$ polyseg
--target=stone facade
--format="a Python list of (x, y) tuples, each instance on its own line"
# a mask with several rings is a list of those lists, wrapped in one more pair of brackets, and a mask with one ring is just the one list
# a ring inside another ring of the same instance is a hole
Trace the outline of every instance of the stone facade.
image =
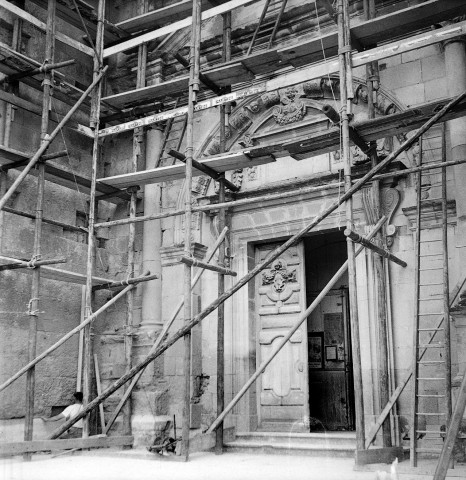
[[(242, 188), (237, 198), (251, 199), (249, 203), (228, 210), (230, 231), (227, 260), (240, 279), (253, 267), (255, 245), (281, 241), (295, 234), (343, 193), (337, 182), (341, 180), (342, 161), (337, 151), (306, 159), (278, 158), (274, 163), (230, 172), (226, 176)], [(126, 303), (121, 300), (99, 317), (93, 327), (93, 347), (98, 357), (103, 389), (125, 373), (124, 335), (133, 336), (133, 364), (145, 355), (182, 298), (183, 222), (182, 217), (170, 217), (160, 220), (159, 274), (161, 278), (160, 304), (154, 328), (144, 328), (144, 300), (155, 292), (140, 285), (135, 290), (133, 328), (126, 328)], [(226, 148), (230, 151), (287, 138), (295, 132), (310, 132), (328, 126), (322, 111), (323, 105), (340, 99), (337, 77), (328, 77), (244, 100), (232, 110)], [(399, 384), (411, 367), (414, 284), (414, 241), (416, 189), (411, 176), (383, 181), (384, 214), (389, 217), (386, 242), (391, 252), (409, 264), (407, 268), (389, 265), (392, 387)], [(448, 96), (444, 48), (434, 45), (380, 61), (380, 88), (376, 96), (378, 117)], [(181, 428), (183, 376), (183, 345), (180, 340), (147, 369), (132, 397), (132, 427), (138, 444), (149, 443), (160, 419), (177, 417), (177, 428)], [(225, 302), (225, 401), (230, 401), (256, 368), (257, 287), (253, 281)], [(27, 362), (28, 304), (32, 277), (25, 272), (1, 272), (0, 285), (3, 293), (0, 302), (1, 380), (5, 380)], [(366, 428), (370, 427), (379, 412), (376, 293), (373, 288), (374, 269), (372, 256), (365, 251), (357, 258), (357, 281)], [(216, 416), (216, 336), (217, 314), (213, 311), (193, 332), (193, 397), (190, 428), (206, 430)], [(80, 286), (44, 279), (41, 289), (38, 353), (80, 322), (82, 295)], [(36, 368), (36, 414), (44, 414), (63, 405), (76, 386), (78, 339), (74, 337)], [(128, 226), (117, 226), (99, 232), (95, 274), (110, 279), (126, 279), (128, 262)], [(66, 268), (85, 274), (87, 245), (82, 234), (45, 224), (43, 236), (43, 258), (67, 257)], [(464, 275), (460, 259), (465, 257), (464, 218), (457, 218), (457, 196), (453, 171), (448, 171), (448, 239), (451, 286)], [(47, 184), (45, 216), (74, 226), (87, 210), (88, 196)], [(33, 243), (33, 221), (5, 213), (1, 241), (2, 255), (22, 258), (29, 257)], [(132, 135), (128, 132), (104, 141), (99, 177), (127, 173), (132, 149)], [(196, 158), (219, 152), (218, 112), (213, 109), (197, 114), (194, 125)], [(65, 160), (68, 170), (83, 175), (89, 171), (92, 144), (70, 127), (56, 144), (56, 151), (66, 146), (70, 154)], [(0, 419), (11, 426), (1, 429), (0, 440), (4, 440), (21, 427), (15, 419), (24, 416), (24, 378), (0, 395)], [(40, 118), (16, 109), (11, 127), (10, 147), (31, 152), (39, 145)], [(243, 431), (255, 430), (260, 422), (258, 405), (259, 387), (253, 386), (225, 421)], [(196, 257), (201, 260), (218, 235), (215, 211), (193, 215), (193, 236)], [(138, 214), (150, 209), (143, 199), (160, 198), (159, 212), (183, 208), (185, 185), (180, 181), (161, 184), (159, 197), (149, 197), (147, 188), (139, 193)], [(466, 364), (466, 318), (461, 311), (452, 322), (453, 375), (463, 372)], [(375, 224), (367, 191), (354, 196), (354, 228), (363, 235)], [(194, 292), (196, 312), (217, 299), (217, 276), (207, 271)], [(365, 70), (355, 69), (353, 109), (356, 120), (367, 117), (367, 94), (363, 82)], [(36, 178), (31, 177), (23, 184), (9, 205), (17, 210), (34, 210)], [(424, 162), (440, 161), (442, 127), (434, 126), (424, 137)], [(215, 185), (204, 177), (196, 177), (192, 190), (197, 203), (208, 203), (216, 199)], [(326, 218), (311, 233), (322, 234), (344, 230), (346, 221), (343, 207)], [(97, 215), (100, 220), (127, 218), (128, 204), (102, 202)], [(136, 223), (135, 272), (141, 272), (148, 240), (143, 238), (146, 225)], [(131, 85), (135, 71), (121, 73), (121, 64), (127, 60), (122, 54), (114, 69), (108, 88), (116, 92), (125, 80)], [(437, 239), (441, 228), (438, 205), (423, 214), (429, 223), (428, 238)], [(377, 141), (378, 154), (385, 157), (405, 139), (404, 135)], [(113, 21), (134, 15), (134, 2), (116, 2)], [(356, 173), (367, 171), (367, 158), (354, 146), (351, 154)], [(399, 168), (414, 166), (420, 152), (415, 147), (399, 157)], [(89, 64), (78, 64), (71, 73), (83, 84), (89, 83)], [(399, 399), (398, 415), (409, 417), (409, 386)], [(248, 27), (252, 6), (238, 13), (238, 30)], [(439, 173), (431, 173), (428, 196), (438, 198)], [(118, 392), (105, 402), (105, 413), (113, 411), (123, 392)], [(255, 196), (282, 192), (285, 198), (255, 202)], [(94, 295), (95, 309), (104, 304), (111, 294), (106, 291)], [(29, 39), (26, 52), (33, 57), (43, 47)], [(207, 36), (213, 41), (219, 34), (218, 23), (210, 22)], [(167, 78), (176, 72), (171, 62), (159, 60)], [(323, 187), (313, 192), (292, 192), (295, 187)], [(177, 330), (184, 322), (180, 314), (171, 329)], [(237, 280), (227, 276), (226, 290)], [(6, 181), (10, 185), (16, 174), (9, 172)], [(183, 37), (172, 38), (184, 46)], [(38, 426), (36, 436), (46, 435)], [(143, 155), (138, 168), (145, 169)], [(446, 125), (447, 139), (452, 130)]]

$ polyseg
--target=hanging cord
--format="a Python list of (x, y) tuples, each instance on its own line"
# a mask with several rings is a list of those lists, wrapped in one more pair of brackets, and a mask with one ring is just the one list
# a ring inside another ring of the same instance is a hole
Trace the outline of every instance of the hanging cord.
[[(325, 63), (327, 60), (326, 56), (322, 38), (322, 33), (320, 23), (320, 19), (318, 11), (317, 2), (314, 2), (317, 24), (318, 32), (320, 40), (322, 53)], [(332, 83), (332, 79), (329, 73), (327, 73), (328, 83), (329, 84), (333, 99), (335, 108), (341, 113), (341, 106), (339, 109)], [(341, 230), (342, 212), (343, 205), (341, 203), (338, 208), (338, 221), (337, 228)], [(341, 121), (339, 125), (340, 139), (339, 150), (338, 150), (341, 162), (342, 158), (342, 128)], [(342, 169), (339, 169), (339, 176), (338, 199), (340, 200), (342, 192), (341, 190), (342, 174)]]
[[(66, 141), (62, 128), (60, 132), (62, 139), (66, 152), (66, 156), (68, 163), (68, 165), (71, 171), (77, 192), (82, 204), (82, 208), (86, 218), (87, 224), (89, 224), (89, 216), (87, 212), (87, 206), (85, 196), (87, 195), (81, 191), (76, 179), (76, 174), (72, 165), (68, 147)], [(100, 262), (101, 267), (105, 269), (105, 266), (98, 248), (96, 248), (97, 257)], [(52, 97), (52, 107), (56, 115), (59, 116), (53, 101), (54, 100)]]
[[(317, 25), (321, 46), (322, 54), (325, 62), (327, 61), (327, 57), (326, 57), (324, 45), (323, 46), (322, 33), (320, 23), (320, 18), (318, 12), (317, 2), (314, 2), (314, 4), (316, 15)], [(332, 84), (331, 77), (329, 73), (327, 73), (327, 77), (329, 81), (329, 84), (334, 102), (335, 107), (338, 111), (338, 106), (334, 90)]]

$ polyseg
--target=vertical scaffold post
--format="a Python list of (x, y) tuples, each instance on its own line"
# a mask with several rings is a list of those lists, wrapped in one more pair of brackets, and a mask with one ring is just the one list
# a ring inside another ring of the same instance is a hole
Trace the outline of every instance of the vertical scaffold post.
[[(126, 296), (127, 311), (126, 328), (124, 339), (126, 372), (132, 368), (133, 332), (133, 314), (135, 290), (131, 289)], [(142, 127), (135, 129), (133, 133), (133, 147), (130, 171), (135, 172), (138, 170), (138, 163), (143, 153), (144, 131)], [(137, 69), (136, 88), (142, 88), (146, 86), (147, 46), (145, 43), (138, 46), (138, 58)], [(134, 269), (136, 226), (135, 223), (129, 223), (128, 248), (128, 261), (127, 274), (128, 278), (134, 277)], [(123, 425), (124, 435), (132, 435), (132, 430), (131, 424), (132, 408), (131, 396), (129, 396), (124, 406), (123, 415)], [(129, 191), (130, 195), (129, 218), (136, 218), (137, 195), (138, 188), (133, 186)], [(148, 8), (148, 0), (138, 0), (138, 15), (144, 14)]]
[[(223, 303), (218, 309), (217, 336), (217, 415), (220, 415), (224, 408), (225, 376), (225, 362), (224, 357), (225, 353), (224, 344), (225, 321), (224, 308)], [(231, 59), (231, 11), (222, 15), (223, 21), (223, 46), (222, 59), (224, 63)], [(220, 152), (226, 152), (226, 131), (231, 105), (220, 105)], [(223, 423), (221, 423), (216, 431), (216, 436), (215, 453), (219, 454), (223, 453)], [(222, 232), (226, 225), (226, 212), (225, 208), (220, 208), (218, 214), (218, 230)], [(220, 247), (218, 261), (219, 266), (225, 267), (225, 250), (228, 241), (225, 240)], [(221, 296), (225, 290), (225, 274), (218, 274), (218, 296)], [(219, 181), (219, 203), (225, 203), (225, 182)]]
[[(92, 315), (92, 277), (94, 265), (95, 241), (96, 197), (96, 180), (98, 160), (100, 153), (100, 148), (98, 132), (99, 130), (100, 106), (102, 87), (101, 81), (96, 87), (93, 93), (91, 104), (91, 118), (90, 125), (94, 132), (94, 137), (92, 154), (91, 183), (89, 205), (88, 228), (88, 242), (86, 276), (85, 320)], [(90, 400), (92, 380), (92, 372), (93, 356), (91, 340), (91, 326), (89, 323), (84, 330), (83, 379), (83, 403), (86, 407)], [(94, 81), (103, 67), (103, 48), (104, 30), (105, 0), (99, 0), (98, 11), (98, 24), (95, 44), (97, 55), (94, 55)], [(83, 431), (83, 437), (89, 436), (89, 416), (87, 415), (84, 420)]]
[[(40, 280), (40, 267), (34, 269), (33, 274), (28, 314), (29, 318), (28, 353), (29, 361), (35, 358), (37, 341), (37, 326), (39, 310)], [(45, 180), (45, 167), (44, 163), (39, 163), (38, 171), (37, 188), (33, 258), (38, 260), (41, 255), (41, 243)], [(26, 407), (24, 437), (24, 441), (31, 441), (33, 436), (34, 401), (35, 389), (35, 366), (27, 371), (26, 386)], [(51, 102), (53, 71), (49, 71), (44, 74), (41, 126), (41, 143), (45, 142), (48, 134), (49, 114)], [(45, 62), (54, 63), (55, 35), (55, 16), (56, 0), (49, 0), (47, 14), (45, 48)], [(31, 457), (29, 453), (24, 456), (28, 461)]]
[[(199, 87), (201, 20), (201, 0), (193, 0), (193, 6), (191, 40), (190, 57), (190, 70), (187, 127), (186, 152), (185, 207), (184, 240), (185, 254), (191, 257), (191, 247), (192, 197), (191, 193), (192, 187), (192, 163), (194, 151), (193, 147), (194, 139), (194, 108)], [(191, 335), (188, 331), (184, 338), (184, 389), (182, 431), (182, 452), (187, 462), (189, 459), (190, 406), (191, 402)], [(192, 267), (185, 263), (184, 270), (184, 319), (187, 324), (192, 316), (191, 276)]]
[[(363, 388), (361, 366), (361, 359), (357, 302), (355, 253), (354, 244), (347, 238), (350, 309), (350, 314), (353, 360), (354, 383), (355, 399), (357, 449), (362, 451), (365, 447)], [(338, 32), (339, 50), (340, 82), (341, 119), (342, 139), (342, 155), (344, 162), (345, 192), (351, 190), (351, 173), (349, 133), (348, 102), (348, 71), (351, 67), (348, 29), (345, 25), (345, 19), (348, 19), (348, 0), (338, 0)], [(346, 220), (347, 228), (354, 229), (353, 222), (353, 214), (352, 195), (345, 201), (346, 211)]]

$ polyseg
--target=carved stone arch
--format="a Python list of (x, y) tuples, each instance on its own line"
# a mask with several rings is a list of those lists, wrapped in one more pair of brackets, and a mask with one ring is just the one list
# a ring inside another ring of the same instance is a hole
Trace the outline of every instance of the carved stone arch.
[[(312, 80), (298, 85), (260, 94), (242, 100), (234, 109), (230, 117), (230, 124), (226, 134), (226, 151), (232, 151), (254, 146), (252, 135), (267, 128), (275, 121), (277, 131), (293, 123), (297, 125), (305, 120), (309, 112), (316, 111), (322, 111), (323, 106), (339, 99), (339, 80), (337, 76), (330, 76), (319, 79)], [(396, 113), (404, 110), (405, 106), (386, 90), (379, 88), (377, 95), (376, 111), (380, 115), (386, 115)], [(220, 149), (219, 138), (219, 126), (215, 126), (195, 153), (195, 158), (201, 158), (207, 156), (218, 154)], [(367, 88), (363, 79), (354, 78), (353, 83), (354, 96), (353, 103), (361, 112), (367, 104)], [(403, 142), (406, 138), (405, 133), (396, 137), (378, 140), (378, 150), (381, 155), (387, 155), (399, 143)], [(197, 197), (205, 196), (212, 180), (207, 177), (194, 177), (193, 182), (193, 200), (195, 204)], [(175, 217), (175, 243), (181, 243), (183, 239), (183, 217)], [(185, 184), (184, 181), (177, 199), (177, 209), (183, 209)], [(193, 230), (200, 230), (200, 215), (193, 215)], [(409, 168), (413, 163), (413, 154), (410, 150), (405, 157)], [(353, 154), (358, 156), (357, 147), (353, 147)]]

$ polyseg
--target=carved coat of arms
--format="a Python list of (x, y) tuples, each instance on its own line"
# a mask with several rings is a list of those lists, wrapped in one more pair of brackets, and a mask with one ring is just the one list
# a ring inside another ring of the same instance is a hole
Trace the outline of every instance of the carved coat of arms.
[(290, 87), (285, 90), (285, 94), (281, 96), (280, 101), (281, 101), (281, 105), (275, 107), (273, 111), (273, 115), (276, 121), (280, 125), (284, 125), (301, 120), (305, 114), (305, 103), (299, 98), (300, 94), (297, 88), (293, 87)]

